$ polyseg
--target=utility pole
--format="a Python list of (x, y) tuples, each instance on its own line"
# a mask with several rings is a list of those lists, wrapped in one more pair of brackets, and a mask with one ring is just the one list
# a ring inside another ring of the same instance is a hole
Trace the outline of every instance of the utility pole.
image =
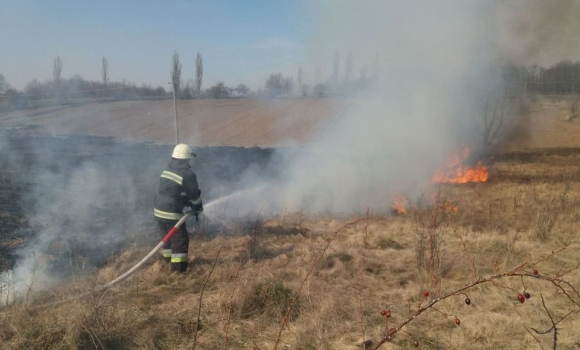
[(174, 110), (175, 126), (175, 140), (176, 144), (179, 144), (178, 123), (177, 108), (177, 104), (176, 100), (178, 92), (180, 91), (181, 73), (182, 64), (180, 62), (179, 58), (179, 54), (175, 51), (172, 58), (172, 62), (171, 81), (173, 93)]

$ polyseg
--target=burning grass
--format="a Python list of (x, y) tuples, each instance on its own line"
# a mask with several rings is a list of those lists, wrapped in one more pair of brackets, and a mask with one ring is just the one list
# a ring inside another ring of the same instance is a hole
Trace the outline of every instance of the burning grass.
[(432, 177), (432, 183), (454, 183), (458, 184), (486, 182), (489, 177), (489, 169), (482, 161), (478, 161), (475, 165), (470, 165), (466, 163), (471, 154), (471, 150), (469, 147), (465, 146), (459, 150), (450, 154), (444, 166), (440, 167)]
[[(557, 175), (546, 174), (542, 182), (527, 183), (512, 180), (531, 171), (540, 171), (547, 165), (571, 170), (569, 158), (544, 155), (532, 164), (509, 159), (497, 161), (493, 169), (503, 181), (458, 185), (440, 185), (433, 190), (439, 194), (439, 214), (433, 219), (433, 208), (408, 208), (407, 215), (389, 217), (371, 216), (355, 225), (344, 226), (353, 219), (296, 215), (273, 217), (257, 226), (261, 233), (253, 236), (251, 229), (211, 240), (196, 238), (191, 243), (191, 251), (196, 256), (186, 276), (167, 275), (166, 267), (159, 261), (151, 264), (132, 278), (106, 294), (78, 300), (53, 308), (34, 310), (16, 304), (0, 312), (0, 341), (5, 349), (78, 348), (130, 348), (191, 349), (197, 329), (199, 349), (222, 349), (227, 335), (227, 349), (272, 349), (277, 340), (282, 320), (291, 302), (300, 290), (287, 324), (283, 327), (278, 348), (327, 349), (357, 349), (362, 342), (361, 321), (365, 331), (364, 339), (376, 343), (385, 336), (385, 320), (380, 311), (390, 309), (389, 327), (394, 327), (409, 317), (413, 311), (437, 298), (439, 285), (443, 294), (461, 288), (474, 279), (474, 272), (483, 278), (515, 269), (524, 262), (541, 260), (567, 244), (565, 249), (525, 271), (539, 270), (539, 275), (553, 277), (561, 274), (575, 286), (580, 285), (580, 246), (576, 233), (580, 218), (576, 209), (580, 204), (580, 178), (563, 183)], [(422, 314), (396, 334), (385, 348), (402, 349), (411, 347), (417, 341), (421, 349), (529, 349), (552, 348), (553, 336), (536, 334), (531, 328), (544, 331), (551, 325), (541, 297), (556, 320), (574, 311), (559, 324), (558, 348), (573, 348), (579, 341), (580, 318), (576, 306), (549, 281), (528, 277), (501, 279), (475, 287), (439, 302), (435, 309)], [(142, 249), (134, 249), (117, 256), (96, 274), (36, 297), (33, 304), (75, 295), (108, 281), (128, 268), (147, 252)], [(424, 252), (425, 264), (418, 264), (418, 236), (422, 231), (427, 239), (434, 233), (440, 237), (436, 270), (437, 284), (428, 268), (430, 258), (429, 245)], [(550, 230), (542, 238), (536, 233), (545, 218), (537, 212), (545, 212), (553, 218)], [(212, 270), (213, 259), (218, 251), (222, 251), (205, 288), (198, 322), (199, 299), (203, 284)], [(262, 258), (251, 258), (251, 243), (269, 254)], [(522, 304), (518, 299), (518, 293), (531, 294)], [(304, 278), (322, 255), (308, 279)]]

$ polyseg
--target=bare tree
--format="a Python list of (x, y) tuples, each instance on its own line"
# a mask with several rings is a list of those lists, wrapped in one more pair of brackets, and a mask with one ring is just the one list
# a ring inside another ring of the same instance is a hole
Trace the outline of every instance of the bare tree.
[(202, 96), (201, 95), (201, 90), (203, 74), (203, 59), (200, 53), (197, 53), (196, 60), (196, 69), (195, 88), (195, 92), (198, 97)]
[(570, 105), (570, 114), (567, 119), (569, 121), (571, 121), (579, 117), (580, 115), (580, 97), (574, 97)]
[(479, 113), (481, 118), (480, 122), (479, 131), (482, 143), (482, 150), (487, 151), (496, 142), (505, 119), (509, 103), (504, 94), (498, 96), (489, 94), (485, 98), (479, 109)]
[(172, 57), (172, 65), (171, 78), (172, 86), (176, 96), (180, 95), (179, 94), (180, 89), (181, 85), (181, 71), (182, 65), (180, 61), (179, 54), (175, 51)]
[(102, 70), (101, 74), (104, 87), (106, 90), (109, 81), (108, 68), (108, 61), (105, 56), (102, 59)]
[(301, 66), (300, 65), (298, 69), (297, 78), (298, 86), (300, 87), (302, 86), (303, 78), (303, 71)]
[(61, 56), (59, 56), (54, 59), (53, 72), (53, 78), (54, 82), (57, 87), (60, 85), (62, 72), (62, 61), (60, 57)]

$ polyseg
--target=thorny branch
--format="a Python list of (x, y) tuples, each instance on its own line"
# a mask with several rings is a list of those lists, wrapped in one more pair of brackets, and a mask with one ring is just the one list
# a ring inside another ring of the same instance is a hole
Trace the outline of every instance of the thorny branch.
[[(537, 334), (543, 335), (549, 333), (553, 331), (553, 350), (557, 350), (557, 340), (558, 330), (557, 325), (566, 318), (573, 313), (578, 310), (573, 310), (569, 312), (558, 321), (554, 321), (554, 319), (546, 305), (545, 300), (542, 294), (540, 294), (542, 302), (543, 307), (551, 322), (552, 326), (548, 329), (544, 331), (539, 331), (533, 328), (530, 328)], [(528, 330), (529, 333), (539, 342), (537, 338)]]
[[(486, 283), (497, 284), (498, 280), (505, 278), (535, 278), (544, 281), (550, 282), (558, 289), (575, 305), (580, 307), (580, 302), (573, 298), (580, 298), (580, 294), (574, 289), (572, 285), (557, 274), (555, 277), (537, 274), (537, 271), (529, 272), (523, 269), (535, 266), (569, 247), (565, 246), (538, 260), (532, 263), (526, 262), (509, 271), (501, 273), (497, 273), (486, 278), (478, 278), (459, 288), (438, 297), (422, 307), (418, 308), (416, 312), (402, 322), (396, 327), (389, 329), (387, 333), (375, 346), (372, 350), (377, 350), (386, 342), (392, 339), (394, 335), (402, 330), (406, 325), (425, 312), (431, 309), (439, 311), (433, 307), (438, 303), (453, 296), (462, 294), (467, 290)], [(550, 314), (548, 314), (553, 323), (553, 327), (549, 329), (546, 333), (551, 331), (552, 329), (556, 330), (556, 325), (575, 311), (573, 310), (557, 322), (554, 322)], [(567, 291), (565, 287), (571, 289)]]

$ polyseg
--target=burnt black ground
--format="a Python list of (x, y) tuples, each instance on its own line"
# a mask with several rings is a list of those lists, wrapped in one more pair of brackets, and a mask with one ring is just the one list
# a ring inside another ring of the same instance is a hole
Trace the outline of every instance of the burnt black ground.
[[(61, 223), (64, 231), (77, 231), (90, 232), (90, 236), (73, 236), (75, 249), (74, 254), (79, 257), (90, 256), (96, 266), (103, 263), (112, 250), (158, 240), (155, 222), (152, 216), (152, 203), (157, 191), (159, 175), (169, 161), (173, 145), (159, 145), (151, 143), (137, 143), (121, 142), (109, 137), (75, 136), (56, 136), (23, 130), (0, 131), (0, 271), (11, 268), (17, 259), (43, 228), (33, 224), (32, 215), (40, 215), (43, 203), (47, 203), (47, 198), (34, 198), (34, 190), (41, 186), (51, 186), (41, 181), (43, 174), (50, 173), (65, 182), (68, 175), (88, 163), (93, 164), (106, 171), (113, 182), (120, 171), (129, 175), (136, 189), (136, 197), (130, 206), (118, 203), (123, 201), (116, 197), (115, 204), (93, 208), (90, 223), (80, 226), (73, 223)], [(222, 194), (225, 189), (240, 181), (245, 171), (250, 169), (264, 179), (278, 177), (273, 160), (274, 149), (260, 148), (207, 147), (194, 149), (197, 155), (193, 168), (197, 175), (205, 203)], [(99, 233), (118, 229), (123, 238), (122, 242), (109, 243), (115, 247), (107, 247), (107, 241), (99, 241)], [(68, 264), (68, 254), (59, 258), (57, 253), (57, 257), (53, 262), (55, 268)], [(132, 222), (131, 235), (127, 233)]]

